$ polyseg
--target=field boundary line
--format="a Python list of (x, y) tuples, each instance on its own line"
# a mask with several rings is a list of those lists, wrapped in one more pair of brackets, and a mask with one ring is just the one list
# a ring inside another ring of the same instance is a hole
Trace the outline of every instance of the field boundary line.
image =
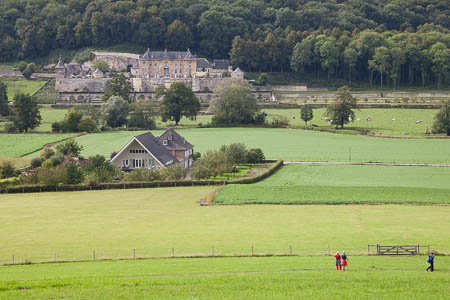
[(450, 167), (450, 164), (444, 164), (422, 163), (400, 163), (378, 162), (345, 162), (313, 161), (284, 161), (285, 166), (286, 165), (293, 164), (316, 164), (321, 165), (319, 164), (328, 165), (365, 165), (374, 166), (372, 165), (381, 166), (402, 166), (415, 167), (413, 166), (420, 167)]

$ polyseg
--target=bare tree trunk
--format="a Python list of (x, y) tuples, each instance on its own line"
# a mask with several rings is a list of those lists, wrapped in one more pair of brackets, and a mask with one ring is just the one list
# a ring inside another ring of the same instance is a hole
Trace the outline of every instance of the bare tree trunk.
[(425, 82), (425, 68), (423, 64), (421, 65), (421, 69), (422, 85), (422, 89), (424, 88)]
[(380, 72), (381, 76), (380, 79), (381, 77), (381, 91), (383, 88), (383, 72)]
[(349, 69), (349, 83), (351, 83), (351, 66)]

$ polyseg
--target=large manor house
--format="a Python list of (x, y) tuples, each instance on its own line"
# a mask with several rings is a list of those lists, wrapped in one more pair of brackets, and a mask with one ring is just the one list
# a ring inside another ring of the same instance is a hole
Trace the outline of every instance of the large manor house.
[[(123, 73), (131, 79), (134, 98), (148, 98), (153, 96), (157, 87), (162, 85), (169, 87), (174, 81), (182, 81), (189, 85), (200, 100), (208, 100), (213, 97), (216, 86), (226, 77), (243, 78), (244, 72), (237, 68), (233, 70), (229, 60), (223, 59), (209, 61), (204, 58), (198, 58), (187, 49), (187, 51), (152, 51), (148, 50), (142, 55), (123, 53), (95, 52), (95, 59), (101, 59), (108, 63), (109, 69)], [(81, 65), (75, 61), (65, 65), (61, 58), (55, 67), (56, 73), (56, 83), (55, 87), (58, 93), (58, 104), (74, 104), (99, 103), (104, 93), (109, 74), (105, 74), (99, 70), (92, 70), (92, 61)], [(261, 90), (257, 96), (270, 98), (271, 93)]]

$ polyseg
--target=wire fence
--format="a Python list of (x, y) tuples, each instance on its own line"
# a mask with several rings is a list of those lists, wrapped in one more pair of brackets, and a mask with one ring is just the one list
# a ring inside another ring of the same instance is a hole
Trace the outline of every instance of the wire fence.
[[(118, 251), (117, 250), (93, 249), (89, 251), (74, 253), (69, 253), (69, 251), (55, 251), (51, 253), (38, 255), (33, 254), (13, 253), (9, 256), (4, 253), (0, 255), (0, 265), (16, 265), (46, 263), (71, 262), (80, 262), (110, 260), (173, 258), (197, 258), (220, 257), (245, 257), (298, 256), (324, 256), (331, 255), (336, 252), (336, 249), (346, 249), (348, 254), (354, 256), (371, 256), (384, 255), (378, 251), (374, 251), (373, 247), (380, 248), (375, 245), (368, 245), (367, 249), (359, 248), (347, 248), (328, 245), (321, 249), (312, 250), (308, 248), (295, 245), (290, 245), (275, 247), (272, 249), (266, 246), (259, 247), (254, 245), (250, 245), (245, 247), (241, 247), (239, 251), (225, 247), (218, 247), (212, 246), (208, 249), (204, 249), (201, 251), (180, 247), (179, 248), (173, 247), (161, 249), (139, 248), (131, 248), (127, 250), (122, 249)], [(429, 245), (422, 246), (416, 245), (427, 249), (413, 254), (414, 255), (428, 255), (431, 251)]]

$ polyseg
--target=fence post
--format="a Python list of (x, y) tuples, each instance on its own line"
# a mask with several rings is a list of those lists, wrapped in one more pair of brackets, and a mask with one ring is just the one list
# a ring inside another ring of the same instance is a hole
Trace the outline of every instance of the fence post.
[(381, 255), (380, 254), (379, 244), (377, 242), (376, 247), (377, 251), (377, 255)]
[(430, 254), (430, 245), (427, 245), (428, 253), (429, 256)]
[(290, 245), (290, 256), (292, 256), (292, 245)]
[(174, 248), (172, 248), (172, 257), (174, 257)]
[(56, 251), (54, 254), (54, 261), (56, 261)]
[(421, 245), (417, 244), (417, 255), (420, 255), (420, 246)]
[(328, 244), (328, 254), (331, 254), (330, 244), (329, 246)]
[(15, 257), (13, 253), (12, 258), (12, 264), (16, 263), (15, 262)]
[(214, 258), (214, 247), (212, 247), (212, 255)]
[(368, 243), (368, 255), (370, 255), (370, 245)]
[(254, 253), (254, 249), (252, 244), (251, 250), (251, 254), (253, 257)]
[(137, 258), (135, 256), (135, 248), (133, 248), (133, 259)]
[(93, 259), (95, 262), (96, 258), (96, 254), (94, 249), (93, 251)]

